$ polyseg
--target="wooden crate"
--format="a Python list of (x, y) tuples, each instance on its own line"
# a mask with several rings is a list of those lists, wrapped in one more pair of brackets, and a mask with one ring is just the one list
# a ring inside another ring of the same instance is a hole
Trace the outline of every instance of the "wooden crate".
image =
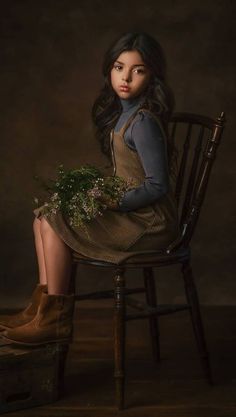
[(65, 362), (68, 350), (68, 345), (56, 344), (56, 343), (44, 345), (41, 347), (30, 348), (20, 347), (9, 343), (0, 338), (0, 414), (11, 411), (42, 405), (55, 401), (61, 396), (63, 391), (64, 371)]

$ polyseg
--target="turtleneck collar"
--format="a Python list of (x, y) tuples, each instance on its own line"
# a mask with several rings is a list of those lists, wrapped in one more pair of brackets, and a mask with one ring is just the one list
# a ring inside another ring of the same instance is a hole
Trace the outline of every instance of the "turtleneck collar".
[(129, 111), (133, 108), (137, 107), (144, 101), (144, 97), (143, 96), (139, 96), (137, 97), (128, 99), (124, 99), (120, 98), (120, 100), (122, 107), (122, 112), (124, 113)]

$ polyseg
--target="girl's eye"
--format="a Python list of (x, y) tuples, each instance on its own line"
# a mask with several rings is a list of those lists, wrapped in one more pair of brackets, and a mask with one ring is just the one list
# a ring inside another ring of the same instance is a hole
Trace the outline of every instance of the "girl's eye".
[(145, 73), (143, 69), (139, 68), (138, 68), (133, 71), (139, 74), (144, 74)]
[[(141, 68), (136, 68), (132, 71), (138, 74), (143, 74), (146, 72)], [(120, 65), (114, 65), (114, 69), (117, 71), (120, 71), (124, 68)]]

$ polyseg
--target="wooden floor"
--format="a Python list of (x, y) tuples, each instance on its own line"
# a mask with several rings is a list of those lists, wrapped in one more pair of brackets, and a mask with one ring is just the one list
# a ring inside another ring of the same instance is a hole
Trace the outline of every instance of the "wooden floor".
[(147, 322), (145, 320), (128, 323), (127, 340), (127, 361), (126, 410), (118, 412), (114, 405), (113, 362), (112, 327), (112, 304), (106, 300), (102, 305), (97, 302), (81, 303), (75, 314), (75, 337), (69, 353), (66, 370), (65, 387), (65, 396), (53, 404), (5, 414), (9, 417), (111, 417), (115, 416), (136, 417), (236, 417), (236, 307), (202, 307), (202, 311), (210, 354), (215, 385), (211, 386), (206, 382), (202, 370), (188, 313), (184, 311), (160, 318), (161, 344), (161, 353), (162, 359), (159, 365), (154, 364), (152, 359)]

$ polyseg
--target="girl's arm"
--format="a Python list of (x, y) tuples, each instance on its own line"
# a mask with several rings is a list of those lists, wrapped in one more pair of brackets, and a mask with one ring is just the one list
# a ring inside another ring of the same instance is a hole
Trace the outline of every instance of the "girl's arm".
[(145, 174), (145, 179), (143, 184), (136, 188), (125, 193), (124, 197), (120, 201), (118, 205), (118, 210), (126, 212), (144, 207), (155, 202), (168, 192), (169, 184), (168, 161), (166, 147), (166, 141), (158, 122), (150, 115), (144, 112), (135, 119), (132, 125), (131, 134), (129, 141), (129, 146), (136, 150), (140, 158)]

